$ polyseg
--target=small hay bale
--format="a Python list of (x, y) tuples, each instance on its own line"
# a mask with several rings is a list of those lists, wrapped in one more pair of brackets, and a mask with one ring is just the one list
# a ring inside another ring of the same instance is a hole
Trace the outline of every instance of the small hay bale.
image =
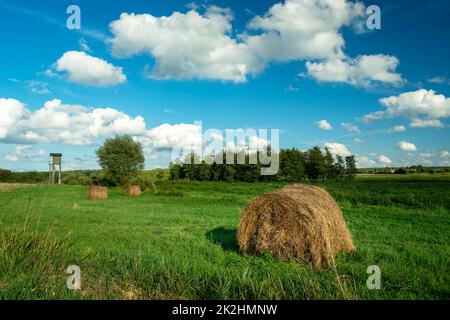
[(88, 199), (91, 200), (104, 200), (108, 199), (108, 191), (107, 187), (101, 186), (90, 185), (89, 187), (88, 185)]
[(342, 213), (337, 204), (328, 192), (319, 187), (301, 184), (287, 186), (280, 190), (262, 195), (252, 200), (244, 209), (238, 229), (238, 240), (241, 251), (247, 254), (254, 254), (258, 255), (264, 252), (269, 252), (281, 260), (289, 260), (293, 259), (311, 262), (313, 266), (319, 269), (331, 266), (336, 255), (341, 251), (348, 252), (355, 250), (350, 233), (345, 223)]
[(137, 197), (135, 196), (140, 196), (142, 192), (140, 186), (136, 185), (130, 185), (125, 188), (125, 194), (128, 196)]

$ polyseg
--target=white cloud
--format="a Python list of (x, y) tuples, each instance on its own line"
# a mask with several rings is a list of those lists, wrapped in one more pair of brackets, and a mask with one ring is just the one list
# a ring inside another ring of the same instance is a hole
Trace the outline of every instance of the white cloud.
[(386, 156), (382, 155), (381, 154), (378, 158), (378, 162), (384, 164), (388, 165), (392, 163), (391, 159)]
[(18, 156), (14, 155), (9, 155), (5, 156), (5, 159), (10, 162), (14, 162), (18, 161)]
[(347, 156), (351, 155), (351, 153), (347, 148), (345, 145), (338, 143), (325, 143), (325, 147), (327, 147), (332, 154), (335, 155), (343, 156)]
[(155, 65), (149, 76), (159, 79), (214, 79), (241, 82), (246, 81), (247, 75), (259, 72), (263, 67), (256, 57), (244, 43), (239, 43), (228, 35), (232, 30), (232, 13), (228, 10), (210, 6), (203, 16), (194, 10), (184, 13), (174, 12), (171, 16), (157, 17), (147, 14), (134, 14), (122, 13), (119, 20), (110, 23), (110, 29), (114, 36), (111, 40), (113, 55), (117, 57), (128, 57), (140, 54), (147, 54), (155, 58)]
[(406, 131), (406, 127), (402, 125), (398, 125), (393, 127), (388, 130), (389, 133), (397, 133)]
[(285, 91), (292, 92), (298, 92), (300, 89), (292, 85), (290, 85), (284, 89)]
[(20, 146), (16, 146), (15, 150), (17, 155), (24, 155), (28, 152), (25, 152), (31, 148), (31, 146), (29, 145), (18, 145)]
[[(64, 104), (58, 99), (47, 101), (42, 108), (32, 111), (28, 109), (18, 100), (0, 98), (0, 143), (9, 143), (22, 144), (16, 147), (16, 155), (22, 157), (41, 156), (46, 152), (42, 150), (30, 150), (32, 144), (41, 143), (62, 143), (72, 145), (88, 145), (101, 142), (102, 139), (119, 134), (127, 134), (143, 144), (146, 152), (157, 151), (155, 152), (167, 151), (174, 148), (199, 150), (205, 142), (214, 142), (223, 143), (223, 135), (213, 133), (205, 138), (202, 134), (202, 125), (197, 123), (191, 124), (163, 124), (153, 128), (147, 128), (144, 119), (140, 116), (132, 117), (118, 110), (110, 108), (89, 108), (79, 105)], [(238, 138), (236, 148), (250, 151), (264, 148), (268, 144), (267, 140), (252, 135), (244, 130), (244, 139)]]
[(380, 99), (379, 102), (382, 106), (386, 107), (386, 110), (374, 112), (367, 115), (363, 118), (366, 122), (386, 118), (393, 118), (402, 116), (411, 119), (421, 119), (425, 116), (425, 120), (435, 120), (441, 118), (446, 118), (450, 116), (450, 99), (441, 94), (437, 94), (432, 90), (419, 89), (419, 90), (411, 92), (403, 93), (397, 96), (391, 96), (387, 98)]
[(363, 143), (363, 140), (359, 138), (355, 137), (357, 138), (354, 138), (354, 142), (358, 144)]
[(201, 79), (230, 81), (238, 83), (246, 81), (249, 76), (259, 74), (271, 62), (282, 62), (312, 60), (326, 60), (326, 72), (320, 72), (320, 64), (307, 63), (312, 74), (324, 81), (334, 81), (337, 74), (329, 75), (330, 63), (335, 61), (344, 65), (344, 75), (336, 80), (358, 85), (368, 85), (375, 81), (398, 84), (402, 81), (401, 77), (395, 70), (399, 61), (394, 57), (382, 55), (366, 55), (352, 59), (347, 57), (343, 51), (345, 44), (341, 29), (354, 24), (365, 16), (365, 8), (362, 3), (343, 0), (288, 0), (275, 4), (263, 15), (253, 17), (241, 34), (233, 34), (233, 15), (230, 9), (225, 9), (214, 6), (207, 6), (203, 14), (199, 12), (203, 8), (193, 5), (187, 13), (174, 12), (169, 16), (159, 17), (147, 14), (122, 13), (119, 19), (110, 23), (112, 53), (115, 57), (124, 58), (136, 55), (147, 54), (156, 60), (151, 70), (144, 68), (144, 74), (157, 79)]
[(333, 129), (330, 123), (326, 120), (319, 120), (321, 121), (317, 121), (316, 123), (319, 128), (323, 130), (331, 130)]
[(412, 143), (404, 141), (400, 141), (398, 144), (398, 146), (401, 150), (406, 151), (417, 151), (417, 147)]
[(442, 151), (440, 155), (442, 158), (446, 158), (450, 157), (450, 152), (445, 150), (443, 151)]
[(51, 70), (52, 69), (46, 69), (45, 71), (38, 73), (38, 75), (42, 75), (41, 74), (51, 78), (55, 78), (59, 77), (59, 75)]
[(376, 82), (380, 82), (395, 85), (399, 85), (404, 81), (401, 75), (395, 71), (400, 61), (394, 56), (381, 55), (363, 55), (353, 59), (334, 59), (315, 63), (307, 61), (306, 66), (308, 71), (308, 75), (320, 82), (340, 82), (358, 86), (367, 87), (372, 85)]
[(284, 61), (310, 59), (344, 58), (343, 48), (345, 43), (342, 34), (338, 31), (344, 26), (349, 25), (364, 14), (364, 4), (341, 0), (332, 1), (324, 0), (288, 0), (283, 3), (274, 4), (264, 16), (257, 16), (250, 21), (249, 28), (264, 31), (260, 34), (244, 37), (251, 49), (256, 52), (265, 61)]
[(442, 84), (446, 82), (447, 81), (445, 77), (441, 76), (438, 76), (431, 78), (427, 80), (430, 83), (438, 84)]
[(92, 51), (87, 42), (84, 38), (80, 38), (78, 41), (79, 44), (81, 49), (86, 52), (92, 52)]
[(341, 125), (347, 132), (351, 132), (356, 133), (360, 132), (360, 130), (358, 126), (356, 125), (354, 125), (350, 123), (346, 122), (347, 123), (341, 123)]
[(370, 167), (374, 165), (375, 165), (375, 161), (371, 160), (369, 157), (365, 156), (357, 156), (356, 158), (357, 166), (358, 168), (365, 167)]
[(172, 125), (166, 123), (147, 131), (142, 137), (138, 138), (144, 145), (153, 147), (160, 150), (169, 150), (173, 148), (181, 148), (202, 145), (202, 127), (194, 124), (178, 124)]
[(63, 55), (56, 63), (56, 70), (60, 72), (66, 71), (70, 82), (86, 85), (99, 86), (107, 86), (120, 84), (126, 82), (126, 77), (123, 73), (121, 67), (116, 67), (104, 60), (96, 57), (91, 56), (82, 51), (66, 51)]
[(435, 154), (430, 152), (425, 152), (427, 153), (419, 153), (419, 156), (425, 158), (430, 158), (435, 156)]
[(420, 128), (433, 127), (442, 128), (445, 126), (444, 125), (440, 120), (436, 119), (413, 119), (410, 124), (411, 127), (416, 128)]
[(109, 108), (99, 108), (91, 109), (83, 106), (63, 104), (60, 100), (56, 100), (47, 101), (42, 108), (32, 111), (26, 108), (20, 101), (13, 99), (6, 99), (0, 98), (0, 141), (6, 142), (27, 144), (38, 143), (46, 143), (59, 142), (76, 145), (82, 145), (94, 143), (98, 137), (104, 137), (116, 134), (123, 134), (140, 135), (145, 134), (146, 130), (144, 119), (139, 116), (133, 118), (126, 114), (115, 109)]
[(20, 101), (14, 99), (10, 99), (0, 98), (0, 140), (6, 138), (14, 128), (18, 124), (20, 119), (21, 119), (27, 115), (29, 111), (25, 107)]
[(50, 94), (51, 92), (48, 86), (48, 83), (41, 81), (32, 80), (27, 82), (30, 89), (32, 93), (37, 94)]

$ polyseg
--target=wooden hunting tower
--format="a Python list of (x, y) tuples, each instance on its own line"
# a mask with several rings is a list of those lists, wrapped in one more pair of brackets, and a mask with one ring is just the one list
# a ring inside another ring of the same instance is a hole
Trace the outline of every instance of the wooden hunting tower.
[(61, 184), (61, 163), (62, 153), (50, 153), (51, 160), (49, 163), (49, 184), (54, 184), (56, 183), (55, 178), (57, 172), (58, 174), (58, 184)]

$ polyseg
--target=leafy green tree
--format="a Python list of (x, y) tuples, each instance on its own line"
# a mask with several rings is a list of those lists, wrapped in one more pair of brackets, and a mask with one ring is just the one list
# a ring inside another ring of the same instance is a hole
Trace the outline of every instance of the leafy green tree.
[(325, 162), (323, 154), (320, 147), (316, 146), (306, 152), (306, 159), (305, 172), (309, 179), (315, 181), (324, 176), (325, 166)]
[(345, 163), (343, 157), (339, 155), (336, 156), (336, 161), (334, 165), (334, 173), (333, 175), (339, 180), (343, 177), (345, 169)]
[(202, 181), (210, 181), (211, 179), (211, 165), (206, 164), (204, 161), (199, 165), (196, 165), (197, 171), (196, 169), (197, 176), (195, 180)]
[(169, 171), (171, 180), (178, 180), (183, 178), (183, 167), (178, 163), (170, 163), (169, 167)]
[(325, 178), (328, 179), (335, 179), (334, 160), (333, 156), (330, 151), (326, 146), (325, 151), (324, 159), (325, 171)]
[(294, 148), (292, 149), (282, 149), (279, 154), (280, 160), (279, 176), (280, 180), (295, 181), (300, 181), (304, 180), (305, 170), (305, 158), (304, 153)]
[(12, 174), (12, 172), (8, 170), (2, 169), (0, 169), (0, 181), (3, 182), (7, 182), (7, 180)]
[(145, 159), (143, 154), (142, 145), (138, 142), (134, 141), (130, 135), (123, 135), (108, 139), (104, 143), (96, 152), (99, 163), (102, 169), (117, 183), (122, 186), (124, 186), (129, 182), (130, 178), (136, 175), (140, 171), (144, 170)]
[(346, 170), (346, 175), (347, 179), (352, 180), (357, 173), (357, 170), (355, 156), (351, 155), (352, 156), (346, 156), (345, 159)]

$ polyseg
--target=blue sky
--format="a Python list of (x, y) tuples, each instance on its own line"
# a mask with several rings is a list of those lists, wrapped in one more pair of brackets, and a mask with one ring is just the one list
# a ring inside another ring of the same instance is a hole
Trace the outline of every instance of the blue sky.
[[(335, 154), (355, 153), (362, 167), (398, 166), (406, 164), (449, 165), (450, 69), (450, 42), (448, 38), (450, 5), (448, 1), (348, 1), (305, 0), (271, 1), (205, 1), (193, 2), (156, 0), (102, 1), (22, 1), (0, 0), (1, 41), (0, 96), (0, 168), (15, 170), (46, 170), (48, 152), (63, 152), (64, 169), (97, 168), (94, 152), (105, 138), (122, 133), (132, 134), (145, 145), (147, 168), (167, 167), (171, 147), (191, 142), (197, 133), (193, 121), (202, 121), (203, 129), (252, 128), (280, 129), (280, 146), (306, 149), (314, 145), (329, 146)], [(381, 30), (367, 30), (365, 10), (370, 4), (381, 7)], [(81, 10), (81, 30), (71, 30), (66, 27), (67, 6), (77, 4)]]

